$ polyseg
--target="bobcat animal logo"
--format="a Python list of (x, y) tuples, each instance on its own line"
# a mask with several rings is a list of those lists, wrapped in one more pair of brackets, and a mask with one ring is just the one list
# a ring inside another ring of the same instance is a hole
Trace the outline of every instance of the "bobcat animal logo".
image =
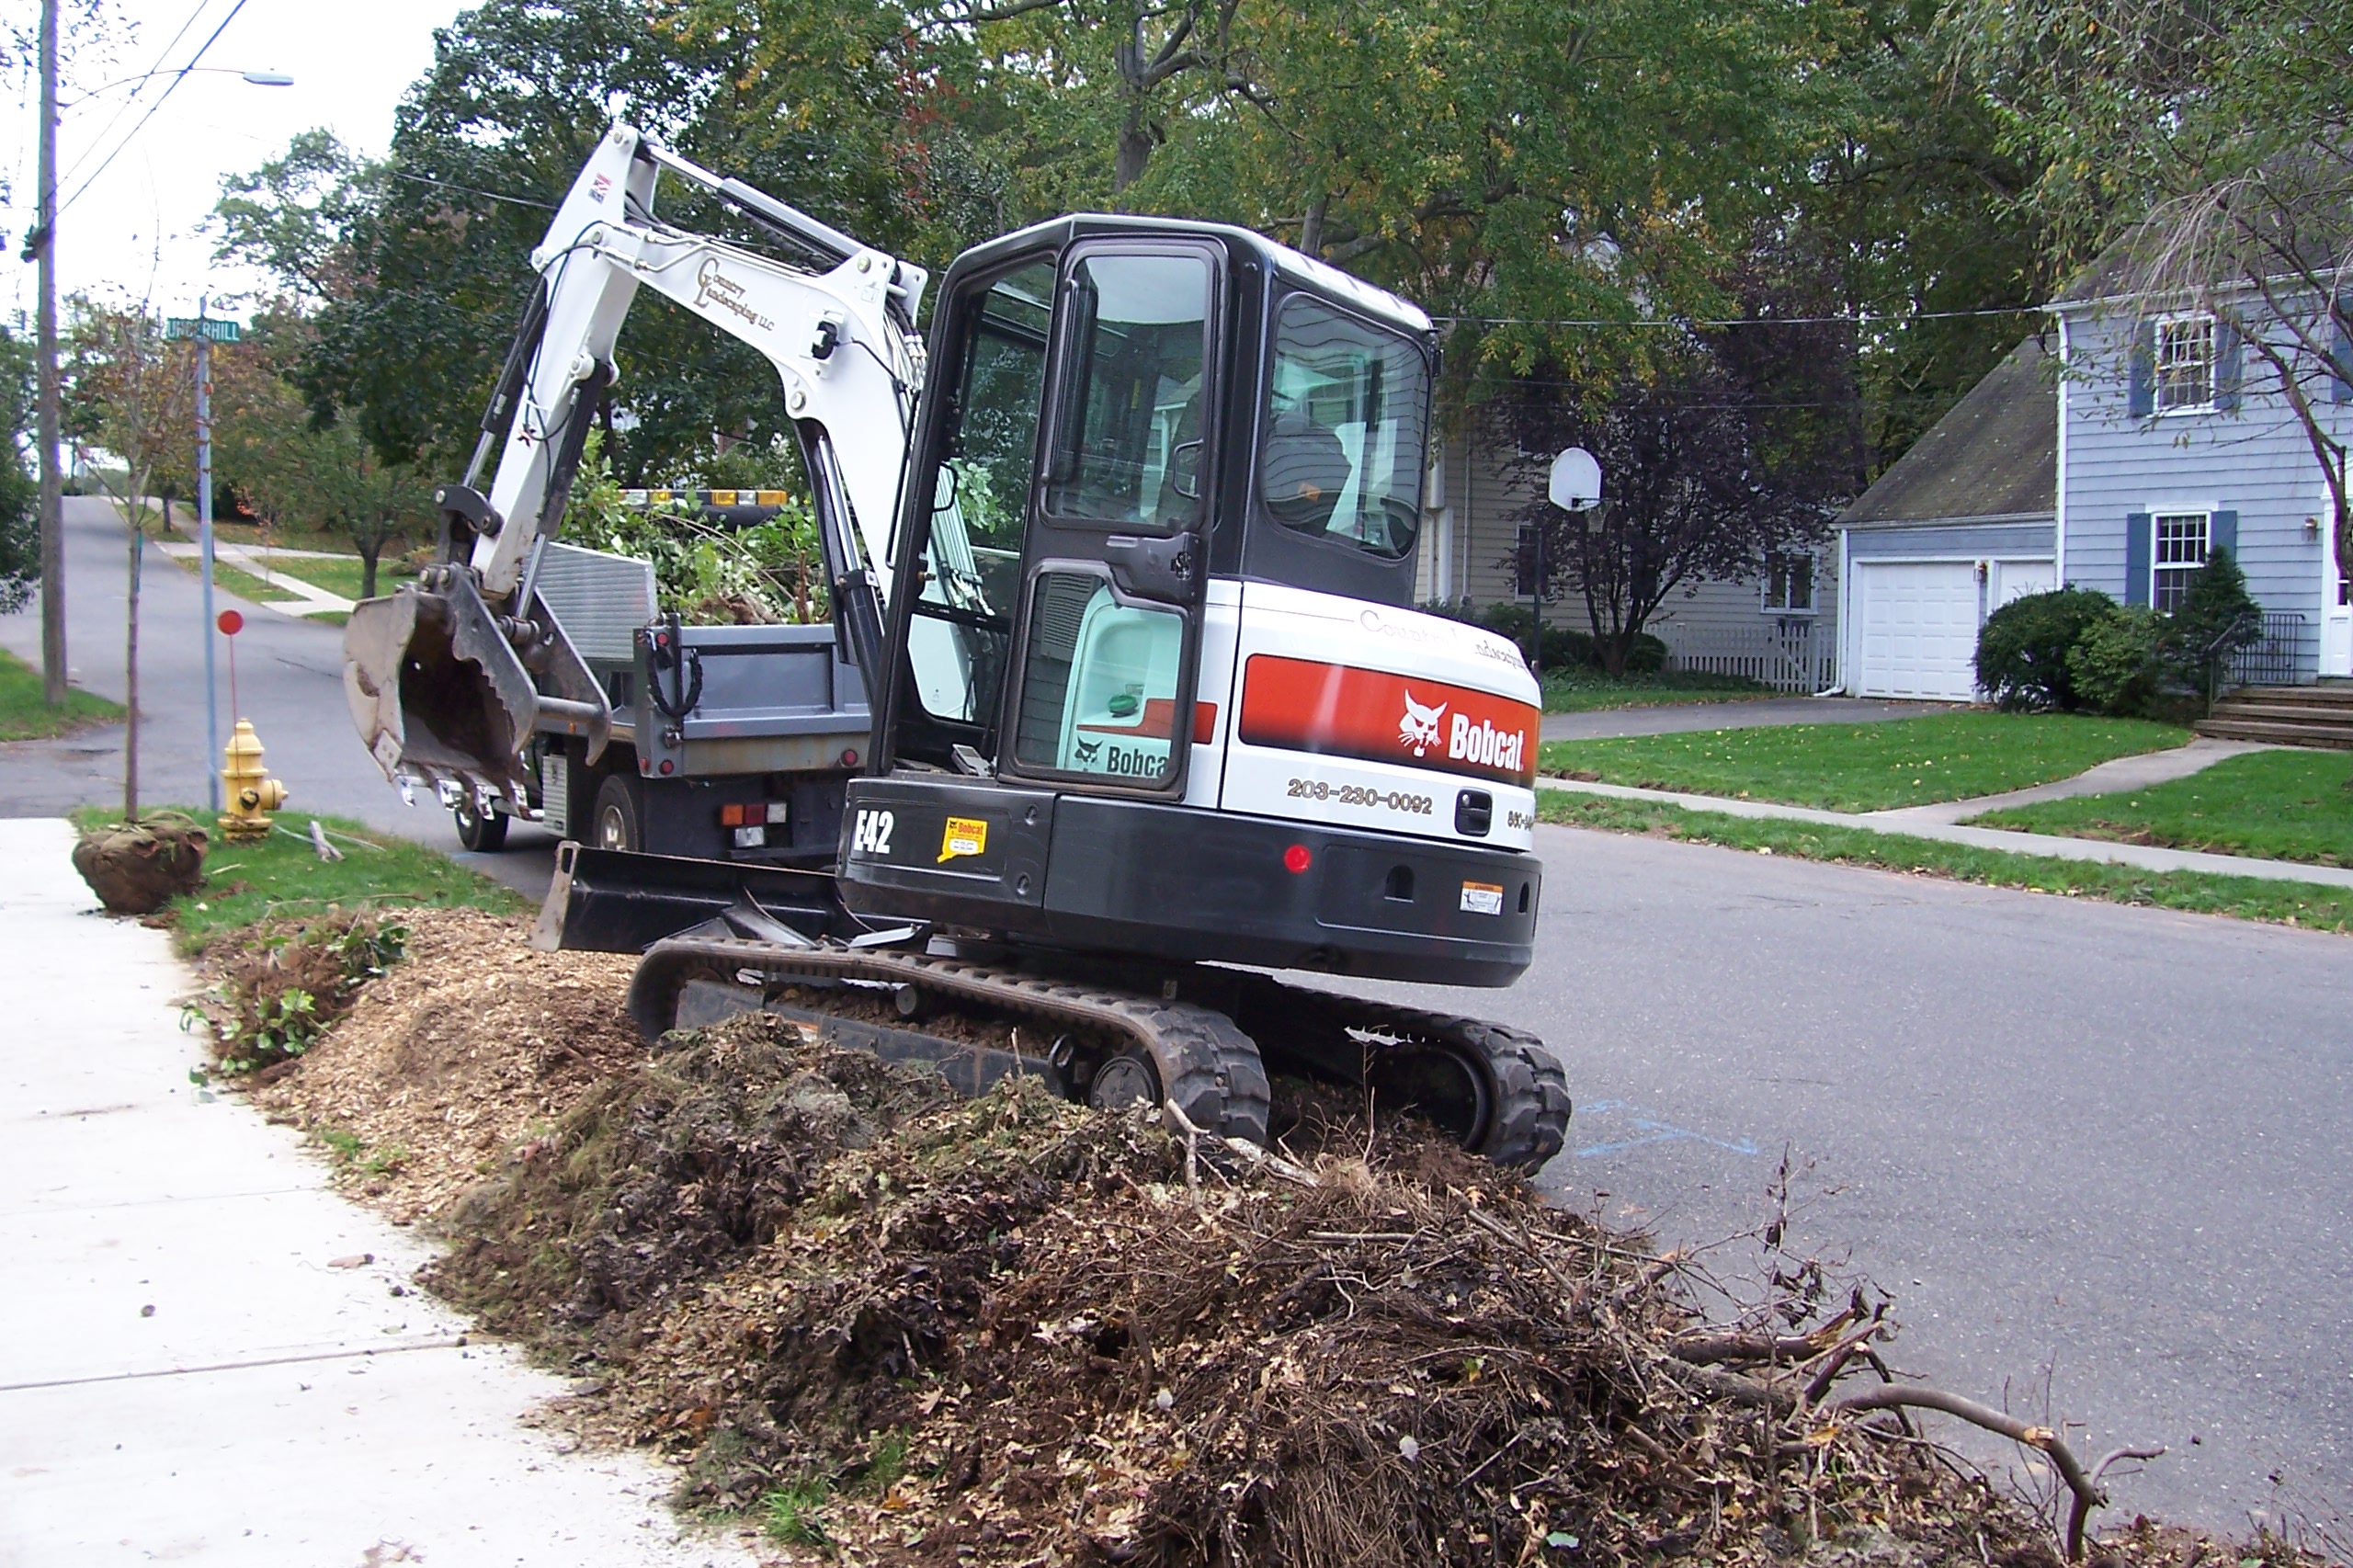
[(1074, 749), (1078, 761), (1082, 767), (1091, 767), (1095, 763), (1103, 743), (1098, 739), (1092, 741), (1080, 741), (1075, 744)]
[(1404, 694), (1404, 712), (1399, 730), (1401, 743), (1412, 748), (1417, 759), (1439, 741), (1441, 722), (1448, 705), (1443, 703), (1432, 707), (1416, 703), (1408, 691)]

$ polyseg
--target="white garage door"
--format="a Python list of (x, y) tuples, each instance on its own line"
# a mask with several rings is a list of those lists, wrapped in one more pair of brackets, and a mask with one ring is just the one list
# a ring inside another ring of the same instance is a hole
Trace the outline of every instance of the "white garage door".
[(1973, 656), (1978, 628), (1979, 586), (1973, 562), (1859, 562), (1855, 563), (1858, 670), (1854, 686), (1858, 695), (1967, 701), (1974, 696)]

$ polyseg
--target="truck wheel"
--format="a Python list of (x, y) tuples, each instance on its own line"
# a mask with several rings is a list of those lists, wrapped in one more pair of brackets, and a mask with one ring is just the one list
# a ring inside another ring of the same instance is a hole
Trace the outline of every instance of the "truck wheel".
[(637, 852), (643, 843), (642, 822), (642, 792), (636, 778), (619, 773), (607, 777), (597, 791), (591, 816), (594, 846), (604, 849)]
[(497, 853), (505, 848), (511, 820), (507, 815), (494, 811), (485, 811), (471, 799), (452, 808), (456, 829), (461, 846), (467, 850), (479, 853)]

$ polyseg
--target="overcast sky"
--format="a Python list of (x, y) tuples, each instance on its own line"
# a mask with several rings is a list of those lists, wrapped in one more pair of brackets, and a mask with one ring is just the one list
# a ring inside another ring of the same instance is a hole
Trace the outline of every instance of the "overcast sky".
[[(355, 149), (380, 154), (388, 145), (395, 105), (432, 60), (433, 32), (466, 7), (457, 0), (106, 0), (106, 8), (131, 23), (109, 60), (87, 58), (70, 65), (61, 87), (60, 189), (68, 205), (60, 221), (60, 290), (151, 300), (160, 312), (192, 315), (199, 292), (252, 293), (263, 280), (210, 260), (218, 237), (206, 223), (224, 174), (249, 172), (272, 157), (300, 131), (324, 125)], [(36, 199), (38, 80), (19, 77), (24, 97), (9, 118), (4, 156), (12, 205), (5, 210), (6, 294), (0, 313), (29, 322), (36, 298), (34, 268), (17, 259)], [(226, 17), (227, 25), (201, 56), (202, 65), (288, 73), (292, 86), (252, 86), (234, 74), (190, 74), (142, 125), (169, 78), (97, 90), (119, 79), (187, 65)], [(10, 14), (31, 12), (33, 0), (10, 0)]]

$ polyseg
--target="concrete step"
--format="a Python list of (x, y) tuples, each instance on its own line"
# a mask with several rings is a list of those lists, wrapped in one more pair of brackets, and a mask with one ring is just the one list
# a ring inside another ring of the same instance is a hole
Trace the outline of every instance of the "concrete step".
[(2196, 733), (2215, 738), (2315, 748), (2353, 750), (2353, 725), (2234, 719), (2219, 712), (2214, 716), (2193, 724)]
[(2292, 724), (2317, 724), (2325, 726), (2353, 725), (2353, 707), (2340, 710), (2297, 704), (2271, 702), (2252, 702), (2234, 699), (2217, 702), (2211, 717), (2241, 722), (2270, 722)]
[(2353, 685), (2318, 685), (2314, 686), (2265, 687), (2245, 687), (2232, 693), (2227, 700), (2232, 703), (2250, 702), (2340, 711), (2353, 715)]

